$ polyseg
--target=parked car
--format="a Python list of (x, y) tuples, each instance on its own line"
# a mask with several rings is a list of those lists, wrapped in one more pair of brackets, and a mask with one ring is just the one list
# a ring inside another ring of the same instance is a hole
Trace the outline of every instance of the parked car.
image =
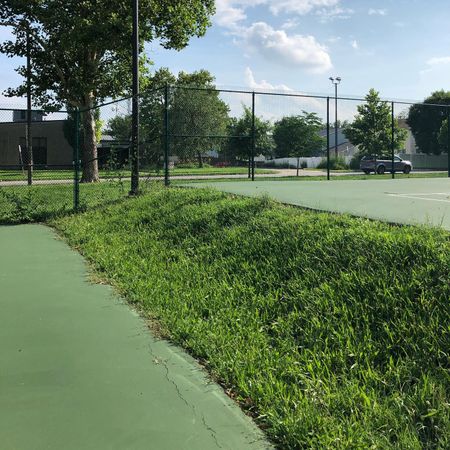
[[(369, 156), (365, 156), (361, 159), (360, 164), (360, 168), (364, 173), (368, 174), (372, 172), (379, 174), (383, 174), (386, 172), (392, 172), (392, 160), (390, 156), (379, 156), (371, 155)], [(404, 160), (397, 155), (394, 155), (394, 172), (402, 172), (406, 174), (410, 173), (412, 169), (412, 165), (411, 161)]]

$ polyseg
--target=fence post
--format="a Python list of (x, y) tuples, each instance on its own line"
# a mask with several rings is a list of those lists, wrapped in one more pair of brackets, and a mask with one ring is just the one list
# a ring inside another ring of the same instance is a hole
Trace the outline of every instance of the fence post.
[(75, 142), (73, 160), (74, 158), (74, 210), (77, 211), (79, 210), (79, 164), (80, 160), (79, 155), (79, 135), (80, 113), (79, 108), (76, 108), (75, 113)]
[(27, 156), (28, 160), (27, 175), (27, 183), (30, 187), (32, 185), (33, 171), (33, 158), (32, 135), (32, 114), (31, 83), (31, 53), (30, 30), (29, 23), (27, 27), (26, 46), (26, 74), (27, 79), (26, 83), (27, 99), (27, 113), (26, 136)]
[(394, 106), (394, 102), (391, 102), (391, 160), (392, 168), (391, 166), (392, 179), (396, 178), (395, 177), (395, 154), (394, 156), (395, 150), (395, 127)]
[(255, 144), (256, 146), (255, 137), (255, 93), (253, 90), (252, 95), (252, 125), (251, 123), (252, 128), (251, 133), (252, 131), (251, 146), (251, 176), (253, 182), (255, 179)]
[(327, 180), (330, 180), (330, 97), (327, 97)]
[(139, 10), (139, 4), (138, 0), (133, 0), (132, 3), (132, 137), (131, 162), (131, 184), (130, 195), (139, 195), (139, 152), (140, 148), (139, 123), (139, 99), (140, 90), (139, 81), (139, 22), (138, 18)]
[(170, 182), (169, 173), (169, 85), (166, 83), (164, 91), (164, 164), (165, 176), (164, 178), (165, 182), (165, 186), (169, 186)]
[(448, 162), (447, 160), (448, 168), (447, 166), (448, 172), (448, 176), (450, 179), (450, 106), (447, 106), (446, 111), (447, 109), (447, 146)]

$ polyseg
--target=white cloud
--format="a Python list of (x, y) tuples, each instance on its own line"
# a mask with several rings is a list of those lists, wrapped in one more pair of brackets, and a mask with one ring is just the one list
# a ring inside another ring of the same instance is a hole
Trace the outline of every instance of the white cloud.
[(351, 43), (351, 47), (356, 50), (360, 49), (359, 48), (359, 45), (357, 41), (355, 40), (354, 39)]
[(232, 29), (238, 26), (239, 22), (247, 18), (243, 7), (237, 7), (233, 6), (233, 3), (227, 0), (216, 0), (216, 13), (214, 17), (215, 22), (219, 25), (223, 27)]
[[(286, 115), (294, 115), (299, 114), (304, 110), (318, 113), (321, 117), (325, 117), (326, 111), (326, 102), (322, 99), (306, 96), (302, 96), (302, 92), (296, 92), (291, 88), (283, 84), (273, 84), (265, 80), (258, 81), (257, 82), (251, 69), (247, 67), (244, 74), (246, 86), (257, 92), (259, 91), (267, 93), (274, 92), (283, 92), (287, 94), (292, 94), (284, 97), (276, 97), (269, 95), (256, 95), (256, 109), (257, 115), (273, 122)], [(240, 115), (239, 111), (236, 115)]]
[(287, 14), (301, 16), (314, 12), (321, 17), (322, 21), (334, 18), (346, 18), (354, 12), (349, 9), (344, 9), (339, 6), (341, 0), (216, 0), (216, 13), (214, 17), (215, 23), (225, 28), (234, 29), (239, 26), (247, 17), (246, 10), (253, 7), (261, 5), (265, 5), (273, 15)]
[(273, 14), (277, 15), (282, 12), (287, 13), (295, 13), (301, 15), (307, 14), (313, 10), (318, 8), (331, 7), (336, 6), (341, 0), (278, 0), (266, 1), (270, 4), (269, 8)]
[(300, 24), (299, 23), (297, 19), (291, 19), (293, 18), (289, 19), (281, 25), (281, 28), (285, 30), (288, 30), (296, 27)]
[(426, 63), (427, 68), (424, 69), (419, 72), (421, 76), (431, 73), (436, 74), (440, 73), (447, 74), (448, 70), (446, 66), (450, 65), (450, 55), (445, 57), (433, 57), (427, 60)]
[(261, 82), (257, 82), (254, 77), (252, 70), (248, 67), (244, 71), (245, 80), (245, 84), (252, 89), (271, 91), (272, 90), (291, 92), (294, 90), (284, 84), (274, 85), (264, 80), (259, 81)]
[(323, 73), (330, 69), (332, 65), (330, 56), (326, 47), (318, 43), (313, 36), (293, 35), (289, 35), (283, 30), (276, 30), (272, 27), (264, 22), (256, 22), (248, 28), (244, 29), (239, 32), (241, 39), (240, 43), (245, 48), (260, 54), (270, 61), (276, 61), (282, 64), (296, 67), (300, 67), (314, 73)]
[(321, 22), (323, 23), (328, 22), (335, 19), (349, 19), (354, 13), (354, 9), (344, 8), (337, 6), (332, 8), (326, 9), (321, 9), (316, 12), (316, 15), (319, 16)]
[(438, 66), (443, 65), (450, 64), (450, 56), (446, 56), (448, 57), (434, 57), (429, 59), (426, 63), (429, 66)]
[(387, 14), (387, 10), (385, 9), (375, 9), (371, 8), (368, 10), (368, 14), (371, 15), (376, 15), (385, 16)]

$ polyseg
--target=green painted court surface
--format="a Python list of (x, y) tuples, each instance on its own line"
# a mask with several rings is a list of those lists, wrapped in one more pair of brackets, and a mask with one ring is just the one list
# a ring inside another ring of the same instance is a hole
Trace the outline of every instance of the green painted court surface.
[[(450, 231), (450, 178), (409, 178), (411, 179), (377, 180), (301, 181), (282, 180), (272, 181), (241, 181), (208, 183), (207, 186), (231, 193), (249, 196), (257, 196), (266, 195), (281, 202), (319, 210), (344, 213), (395, 223), (414, 224), (423, 224), (442, 227)], [(203, 183), (194, 186), (204, 187)]]
[(256, 449), (268, 447), (253, 423), (224, 394), (219, 387), (209, 382), (192, 359), (179, 350), (151, 336), (144, 322), (106, 286), (90, 284), (83, 259), (60, 241), (50, 229), (35, 225), (0, 228), (0, 449), (5, 450), (20, 450), (185, 449)]

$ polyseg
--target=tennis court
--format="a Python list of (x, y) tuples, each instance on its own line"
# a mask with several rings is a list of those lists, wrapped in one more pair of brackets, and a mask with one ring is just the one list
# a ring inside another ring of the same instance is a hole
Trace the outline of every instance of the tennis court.
[(395, 223), (414, 224), (422, 224), (441, 227), (450, 231), (450, 178), (412, 178), (395, 180), (347, 180), (326, 182), (322, 181), (297, 181), (293, 180), (261, 181), (250, 182), (246, 181), (220, 182), (208, 183), (208, 186), (227, 192), (241, 195), (252, 196), (266, 195), (281, 202), (319, 210), (344, 213)]

